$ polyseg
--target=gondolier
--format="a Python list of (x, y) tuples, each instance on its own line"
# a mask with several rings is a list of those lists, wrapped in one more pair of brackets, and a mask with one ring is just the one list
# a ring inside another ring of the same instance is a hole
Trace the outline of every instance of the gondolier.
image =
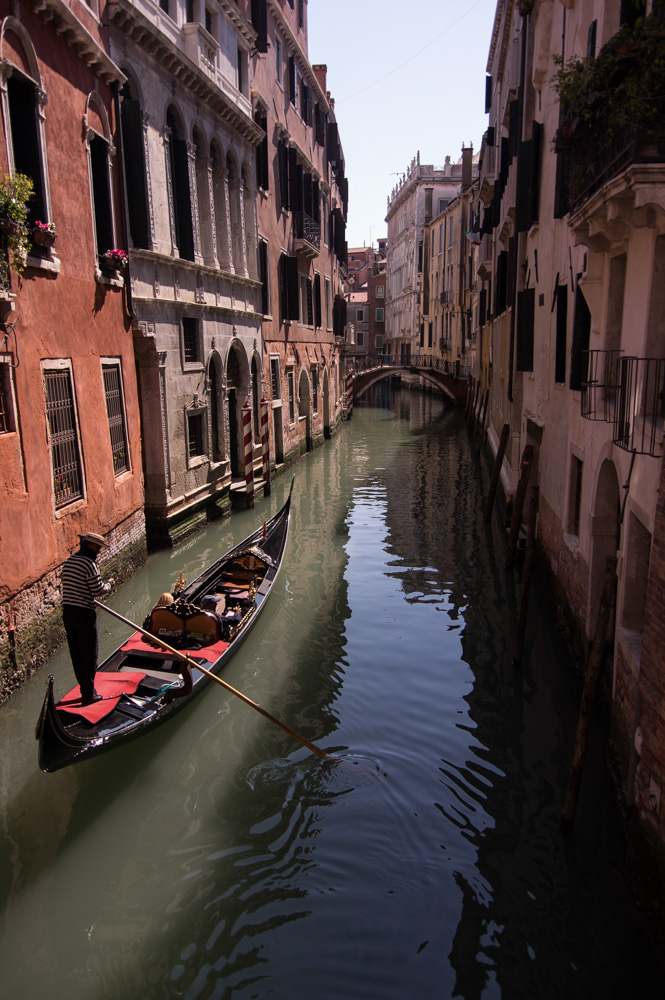
[(74, 672), (79, 685), (83, 705), (88, 705), (100, 699), (94, 688), (94, 680), (97, 667), (98, 639), (94, 598), (109, 592), (114, 584), (112, 577), (105, 585), (101, 579), (96, 562), (97, 555), (107, 544), (102, 535), (89, 532), (80, 535), (80, 549), (66, 560), (62, 569), (62, 589), (63, 619)]

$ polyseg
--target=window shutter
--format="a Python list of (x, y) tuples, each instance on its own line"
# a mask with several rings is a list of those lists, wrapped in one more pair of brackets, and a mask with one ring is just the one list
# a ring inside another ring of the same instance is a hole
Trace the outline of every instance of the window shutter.
[(288, 206), (292, 212), (299, 210), (298, 199), (298, 192), (297, 155), (295, 147), (289, 147), (288, 152), (288, 171), (289, 185)]
[(315, 327), (321, 328), (322, 324), (322, 313), (321, 290), (321, 280), (319, 272), (314, 274), (314, 305)]
[(336, 165), (338, 160), (338, 128), (336, 122), (328, 122), (327, 134), (328, 156), (329, 162), (334, 165)]
[(307, 277), (306, 280), (307, 315), (306, 319), (307, 325), (312, 326), (314, 322), (313, 307), (313, 285), (311, 277)]
[(312, 127), (313, 117), (313, 91), (311, 86), (307, 85), (306, 90), (306, 112), (305, 121), (308, 126)]
[(531, 211), (531, 202), (533, 170), (533, 140), (527, 140), (520, 144), (518, 157), (516, 221), (516, 228), (518, 233), (527, 232), (532, 224)]
[(289, 67), (289, 95), (291, 104), (296, 105), (296, 73), (295, 58), (291, 55), (289, 55), (288, 65)]
[(146, 178), (144, 161), (141, 111), (140, 102), (124, 97), (121, 104), (121, 116), (129, 223), (133, 246), (146, 249), (151, 245), (146, 188)]
[(489, 113), (491, 111), (492, 101), (492, 95), (493, 87), (492, 76), (488, 74), (486, 77), (485, 100), (485, 113)]
[(252, 0), (251, 7), (251, 22), (258, 34), (256, 42), (256, 50), (261, 53), (266, 53), (268, 48), (267, 15), (267, 0)]
[(543, 130), (543, 124), (534, 120), (532, 124), (532, 147), (531, 170), (530, 201), (530, 210), (531, 224), (539, 221), (540, 182), (541, 166), (541, 157)]
[(529, 288), (517, 293), (517, 338), (516, 363), (517, 371), (533, 372), (534, 342), (535, 292), (535, 288)]
[(487, 304), (487, 290), (483, 287), (480, 292), (479, 299), (479, 326), (483, 326), (486, 322)]
[(587, 57), (594, 59), (596, 54), (597, 23), (597, 20), (593, 20), (590, 25), (588, 30), (587, 45)]
[(567, 325), (567, 308), (568, 290), (567, 285), (558, 285), (556, 289), (556, 306), (557, 310), (556, 321), (555, 369), (555, 382), (560, 383), (565, 383), (566, 360)]
[(588, 351), (591, 326), (591, 315), (583, 292), (579, 285), (579, 279), (582, 275), (578, 275), (578, 280), (575, 295), (571, 357), (571, 365), (569, 385), (572, 390), (581, 390), (583, 377), (586, 373), (586, 360), (584, 352)]
[(293, 321), (298, 321), (300, 318), (298, 284), (298, 262), (296, 257), (285, 256), (286, 278), (287, 304), (287, 314), (286, 318)]
[(492, 148), (495, 144), (495, 135), (496, 133), (494, 125), (487, 128), (486, 139), (486, 145)]

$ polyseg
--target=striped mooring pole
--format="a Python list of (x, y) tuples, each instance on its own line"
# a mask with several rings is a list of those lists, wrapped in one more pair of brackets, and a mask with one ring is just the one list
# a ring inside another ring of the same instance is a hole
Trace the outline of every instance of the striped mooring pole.
[(262, 397), (259, 404), (260, 410), (260, 421), (262, 456), (262, 467), (264, 490), (264, 496), (269, 496), (271, 491), (270, 482), (269, 449), (269, 428), (268, 423), (269, 401), (266, 397)]
[(345, 405), (346, 419), (351, 418), (353, 407), (353, 381), (354, 373), (352, 369), (347, 370), (346, 382)]
[(246, 492), (247, 507), (253, 507), (255, 502), (254, 489), (253, 450), (252, 417), (252, 409), (250, 404), (247, 400), (242, 409), (243, 423), (244, 455)]

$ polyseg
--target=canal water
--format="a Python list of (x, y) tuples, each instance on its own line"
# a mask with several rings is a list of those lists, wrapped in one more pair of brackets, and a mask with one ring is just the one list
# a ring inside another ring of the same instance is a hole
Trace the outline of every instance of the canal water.
[[(296, 466), (292, 530), (282, 574), (261, 619), (226, 671), (226, 679), (312, 741), (343, 758), (339, 764), (323, 763), (249, 707), (213, 685), (169, 725), (118, 751), (50, 775), (39, 772), (34, 731), (49, 671), (60, 695), (73, 684), (67, 653), (58, 653), (0, 712), (1, 767), (0, 898), (0, 994), (4, 997), (97, 1000), (232, 998), (236, 1000), (405, 1000), (418, 999), (578, 1000), (665, 996), (665, 985), (648, 932), (621, 874), (622, 832), (605, 766), (602, 726), (594, 727), (575, 829), (564, 838), (559, 821), (576, 728), (580, 684), (541, 591), (534, 588), (521, 670), (512, 665), (520, 574), (503, 570), (506, 539), (497, 515), (489, 526), (481, 518), (490, 470), (476, 452), (460, 413), (435, 397), (404, 390), (372, 395), (334, 439)], [(290, 485), (286, 475), (254, 509), (213, 525), (177, 550), (152, 555), (145, 569), (113, 595), (111, 606), (140, 623), (157, 596), (183, 573), (188, 580), (280, 506)], [(128, 635), (125, 627), (100, 612), (101, 652), (108, 653)]]

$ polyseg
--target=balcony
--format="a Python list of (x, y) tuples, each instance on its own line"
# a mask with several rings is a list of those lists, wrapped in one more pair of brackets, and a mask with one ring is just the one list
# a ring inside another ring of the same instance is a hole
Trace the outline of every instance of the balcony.
[(665, 359), (622, 357), (617, 361), (617, 390), (613, 426), (613, 442), (623, 449), (639, 454), (661, 457), (663, 452), (663, 434), (665, 427)]
[(614, 412), (617, 390), (618, 369), (617, 364), (622, 352), (618, 350), (592, 350), (584, 352), (587, 360), (586, 377), (581, 384), (581, 414), (585, 419), (610, 423), (614, 422)]
[(308, 259), (318, 257), (320, 250), (320, 238), (321, 232), (320, 225), (304, 211), (293, 211), (293, 224), (294, 252)]

